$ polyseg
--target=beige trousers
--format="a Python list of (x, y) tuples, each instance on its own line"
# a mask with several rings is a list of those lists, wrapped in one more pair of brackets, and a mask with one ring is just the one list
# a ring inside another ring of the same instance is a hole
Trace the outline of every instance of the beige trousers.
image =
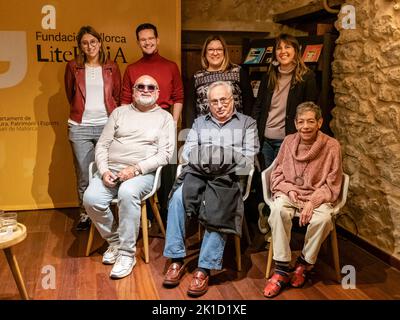
[[(273, 244), (273, 259), (276, 261), (287, 262), (291, 262), (291, 252), (290, 245), (292, 222), (293, 217), (296, 215), (296, 210), (299, 214), (300, 210), (297, 204), (293, 203), (286, 195), (279, 195), (274, 201), (271, 207), (271, 212), (268, 221), (271, 228)], [(325, 203), (314, 210), (310, 221), (307, 227), (302, 253), (305, 261), (311, 264), (315, 264), (321, 245), (333, 228), (331, 216), (333, 207), (330, 203)]]

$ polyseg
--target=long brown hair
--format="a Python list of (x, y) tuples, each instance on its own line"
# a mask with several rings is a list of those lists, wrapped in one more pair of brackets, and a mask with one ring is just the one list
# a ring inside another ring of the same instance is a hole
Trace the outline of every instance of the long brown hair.
[(234, 65), (230, 60), (228, 51), (226, 43), (222, 36), (218, 35), (211, 35), (204, 42), (201, 54), (201, 63), (203, 68), (206, 69), (209, 67), (209, 64), (206, 56), (207, 52), (207, 48), (210, 42), (213, 41), (220, 41), (223, 47), (224, 58), (222, 62), (221, 69), (223, 72), (232, 68)]
[[(294, 63), (295, 67), (294, 72), (294, 76), (292, 79), (292, 86), (303, 81), (303, 76), (310, 70), (304, 63), (302, 59), (301, 54), (300, 46), (298, 40), (294, 36), (287, 34), (280, 34), (275, 40), (273, 51), (273, 62), (277, 61), (276, 54), (276, 48), (283, 42), (293, 46), (295, 52)], [(274, 90), (278, 82), (279, 72), (278, 68), (279, 64), (271, 63), (268, 70), (269, 77), (268, 78), (268, 88)]]
[(78, 32), (76, 39), (77, 41), (78, 50), (79, 52), (77, 58), (76, 56), (76, 61), (78, 65), (83, 66), (87, 60), (87, 58), (81, 47), (81, 41), (82, 37), (86, 34), (90, 34), (98, 40), (100, 44), (99, 53), (99, 62), (102, 66), (106, 61), (107, 59), (100, 34), (92, 27), (90, 26), (82, 26)]

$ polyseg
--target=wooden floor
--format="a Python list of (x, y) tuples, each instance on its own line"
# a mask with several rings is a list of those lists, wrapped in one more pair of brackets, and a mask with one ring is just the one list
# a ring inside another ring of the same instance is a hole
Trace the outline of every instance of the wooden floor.
[[(146, 265), (141, 257), (142, 242), (139, 238), (137, 263), (131, 275), (121, 280), (111, 280), (108, 275), (112, 267), (101, 264), (101, 252), (106, 249), (97, 233), (95, 238), (94, 249), (100, 248), (89, 257), (84, 256), (88, 232), (76, 232), (73, 228), (77, 214), (76, 209), (64, 209), (20, 212), (17, 219), (27, 227), (28, 235), (24, 241), (15, 247), (15, 252), (30, 298), (35, 300), (50, 299), (74, 300), (79, 299), (136, 299), (149, 300), (166, 299), (175, 300), (192, 299), (185, 294), (192, 276), (187, 273), (178, 287), (171, 289), (163, 288), (162, 283), (166, 260), (162, 255), (164, 240), (160, 237), (150, 237), (150, 263)], [(329, 300), (367, 300), (400, 299), (400, 272), (384, 263), (345, 239), (339, 237), (340, 265), (354, 265), (356, 272), (356, 289), (343, 289), (341, 284), (335, 283), (329, 249), (321, 253), (310, 281), (301, 289), (288, 288), (275, 300)], [(224, 261), (224, 269), (220, 271), (213, 271), (208, 292), (198, 299), (239, 300), (251, 300), (264, 299), (262, 292), (265, 282), (264, 276), (267, 253), (262, 235), (258, 233), (254, 225), (250, 224), (252, 243), (249, 247), (242, 243), (244, 271), (237, 273), (235, 267), (233, 238), (228, 241)], [(0, 257), (0, 300), (21, 299), (3, 253)], [(190, 272), (196, 268), (196, 258), (187, 264)], [(51, 282), (52, 269), (55, 271), (54, 288), (47, 288)], [(149, 234), (158, 235), (157, 226), (153, 226)], [(192, 249), (196, 249), (196, 244), (191, 244)], [(195, 236), (188, 239), (194, 242)], [(293, 239), (302, 235), (295, 234)]]

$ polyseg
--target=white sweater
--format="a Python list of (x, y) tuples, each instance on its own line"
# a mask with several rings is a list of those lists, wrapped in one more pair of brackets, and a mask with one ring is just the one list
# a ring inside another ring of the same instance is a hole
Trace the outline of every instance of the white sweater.
[(96, 146), (95, 156), (97, 168), (102, 176), (107, 170), (118, 172), (127, 166), (138, 165), (144, 175), (145, 174), (155, 171), (157, 167), (165, 165), (171, 160), (174, 150), (176, 138), (175, 137), (175, 128), (173, 119), (170, 113), (162, 109), (158, 106), (148, 111), (143, 112), (137, 109), (132, 104), (119, 107), (112, 112)]

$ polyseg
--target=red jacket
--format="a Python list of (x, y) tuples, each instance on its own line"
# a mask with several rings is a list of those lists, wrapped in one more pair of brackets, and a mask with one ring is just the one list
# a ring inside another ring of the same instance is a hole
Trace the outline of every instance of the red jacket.
[[(83, 114), (85, 107), (86, 90), (85, 81), (85, 67), (77, 65), (76, 61), (74, 60), (67, 63), (64, 78), (65, 90), (70, 106), (70, 119), (78, 123), (81, 123)], [(117, 107), (119, 106), (119, 100), (121, 88), (121, 74), (117, 64), (109, 60), (102, 66), (102, 70), (104, 86), (104, 95), (105, 103), (108, 115)]]

